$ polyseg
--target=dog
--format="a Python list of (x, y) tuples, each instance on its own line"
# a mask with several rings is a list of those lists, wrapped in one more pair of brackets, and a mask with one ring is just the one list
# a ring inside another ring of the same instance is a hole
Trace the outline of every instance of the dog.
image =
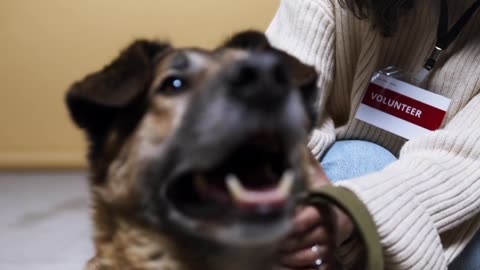
[(141, 270), (246, 270), (273, 269), (276, 248), (289, 232), (298, 197), (308, 187), (310, 157), (305, 142), (318, 114), (315, 103), (317, 92), (317, 74), (314, 68), (279, 50), (272, 47), (262, 32), (246, 31), (232, 36), (216, 49), (175, 48), (167, 42), (140, 40), (134, 42), (106, 67), (73, 84), (67, 92), (66, 101), (71, 117), (77, 126), (84, 130), (88, 141), (89, 181), (92, 194), (96, 255), (87, 265), (88, 270)]

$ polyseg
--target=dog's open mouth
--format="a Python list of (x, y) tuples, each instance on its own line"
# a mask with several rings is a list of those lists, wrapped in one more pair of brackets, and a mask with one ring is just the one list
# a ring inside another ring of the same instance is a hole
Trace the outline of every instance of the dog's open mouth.
[(291, 194), (294, 187), (295, 174), (288, 158), (288, 152), (281, 139), (272, 135), (258, 134), (250, 137), (228, 154), (222, 161), (207, 169), (199, 170), (193, 169), (172, 182), (167, 193), (169, 200), (182, 212), (197, 219), (209, 219), (214, 218), (218, 221), (233, 222), (240, 218), (249, 222), (274, 220), (284, 215), (291, 203)]

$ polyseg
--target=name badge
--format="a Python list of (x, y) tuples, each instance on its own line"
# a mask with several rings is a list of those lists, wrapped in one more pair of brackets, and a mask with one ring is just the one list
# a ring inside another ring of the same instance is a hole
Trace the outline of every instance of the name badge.
[(394, 78), (378, 72), (373, 76), (356, 114), (356, 118), (377, 127), (407, 139), (412, 139), (440, 128), (445, 118), (451, 100), (447, 98)]

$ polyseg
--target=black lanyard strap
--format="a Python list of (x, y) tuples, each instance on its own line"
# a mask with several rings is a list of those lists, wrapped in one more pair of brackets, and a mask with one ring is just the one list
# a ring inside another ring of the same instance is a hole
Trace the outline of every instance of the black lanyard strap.
[(462, 30), (468, 23), (475, 13), (480, 6), (480, 0), (475, 2), (470, 8), (466, 10), (466, 11), (450, 30), (448, 30), (448, 7), (447, 0), (442, 0), (441, 7), (441, 12), (440, 19), (438, 27), (437, 36), (437, 41), (436, 46), (443, 50), (447, 49), (450, 44), (456, 39)]
[(440, 17), (437, 32), (437, 41), (434, 49), (424, 65), (424, 68), (429, 71), (433, 69), (437, 62), (439, 58), (442, 51), (447, 49), (450, 45), (458, 36), (468, 23), (480, 6), (480, 0), (478, 0), (469, 8), (466, 11), (456, 23), (452, 27), (449, 31), (448, 28), (448, 5), (447, 0), (442, 0), (441, 4), (440, 13)]

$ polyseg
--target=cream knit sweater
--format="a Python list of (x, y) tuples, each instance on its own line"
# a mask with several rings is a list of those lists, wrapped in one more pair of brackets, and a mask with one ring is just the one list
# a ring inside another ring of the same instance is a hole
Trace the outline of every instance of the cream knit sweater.
[[(356, 139), (374, 142), (388, 149), (399, 156), (399, 160), (377, 173), (338, 184), (354, 192), (366, 206), (371, 214), (380, 237), (387, 269), (447, 269), (447, 265), (459, 254), (480, 226), (480, 11), (476, 14), (458, 38), (445, 53), (428, 81), (428, 89), (452, 99), (446, 122), (441, 130), (407, 142), (403, 139), (355, 119), (354, 115), (373, 72), (388, 66), (394, 65), (413, 72), (418, 71), (434, 45), (439, 14), (439, 0), (426, 0), (416, 1), (416, 6), (402, 19), (399, 31), (391, 38), (385, 38), (372, 28), (368, 21), (356, 19), (350, 12), (340, 7), (336, 0), (282, 0), (278, 11), (267, 31), (267, 35), (274, 46), (282, 49), (315, 66), (320, 75), (319, 88), (321, 92), (318, 107), (322, 114), (318, 127), (311, 136), (309, 146), (316, 157), (321, 157), (335, 140)], [(454, 22), (475, 0), (449, 0), (450, 22)], [(356, 248), (347, 251), (346, 262), (354, 258)]]

